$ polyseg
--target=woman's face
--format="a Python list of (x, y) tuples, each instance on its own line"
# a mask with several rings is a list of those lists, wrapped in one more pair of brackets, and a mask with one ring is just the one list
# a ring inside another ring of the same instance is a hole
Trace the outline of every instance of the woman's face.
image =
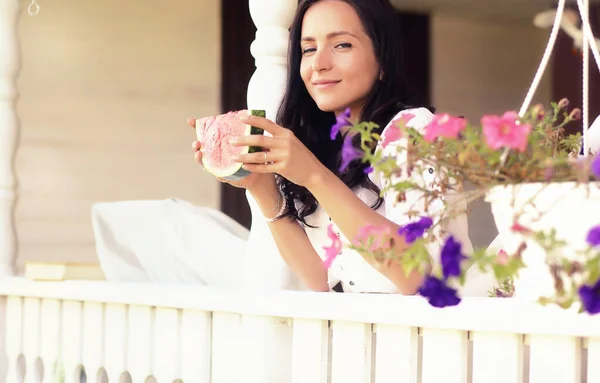
[(380, 74), (379, 65), (375, 56), (371, 40), (365, 32), (361, 21), (352, 6), (341, 0), (322, 0), (311, 6), (307, 11), (302, 22), (301, 41), (302, 58), (300, 69), (300, 74), (309, 93), (321, 110), (340, 113), (348, 106), (351, 110), (353, 118), (358, 116), (365, 102), (367, 96)]

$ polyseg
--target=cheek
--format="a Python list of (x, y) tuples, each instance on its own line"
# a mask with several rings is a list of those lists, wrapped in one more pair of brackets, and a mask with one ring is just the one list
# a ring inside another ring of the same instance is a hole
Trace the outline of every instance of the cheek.
[(306, 87), (309, 88), (310, 80), (311, 76), (311, 72), (310, 68), (311, 68), (310, 64), (307, 59), (303, 59), (301, 62), (300, 67), (300, 75)]
[(340, 64), (344, 72), (344, 77), (354, 79), (353, 84), (357, 91), (368, 91), (372, 87), (378, 76), (378, 64), (372, 59), (359, 56)]

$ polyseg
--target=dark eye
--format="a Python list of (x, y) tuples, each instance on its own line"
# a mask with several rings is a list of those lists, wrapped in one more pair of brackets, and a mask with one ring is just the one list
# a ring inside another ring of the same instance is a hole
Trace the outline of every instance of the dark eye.
[(341, 43), (336, 46), (337, 47), (344, 48), (348, 49), (346, 48), (351, 48), (352, 46), (352, 44), (350, 43)]
[(302, 49), (302, 54), (305, 54), (310, 53), (315, 51), (315, 49), (313, 48), (306, 48)]

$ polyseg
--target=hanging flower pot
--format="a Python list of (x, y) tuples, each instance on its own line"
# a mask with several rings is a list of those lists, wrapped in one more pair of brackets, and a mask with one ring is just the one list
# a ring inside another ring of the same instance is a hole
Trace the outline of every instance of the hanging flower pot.
[[(576, 270), (568, 270), (567, 263), (585, 266), (590, 259), (587, 252), (590, 247), (588, 240), (588, 232), (600, 223), (600, 182), (585, 183), (567, 182), (545, 183), (539, 182), (496, 186), (486, 194), (486, 201), (490, 203), (494, 219), (504, 251), (510, 254), (519, 254), (525, 265), (514, 279), (514, 297), (531, 300), (537, 300), (552, 296), (559, 290), (565, 290), (565, 294), (573, 293), (573, 287), (565, 276), (571, 275), (579, 285), (583, 280), (581, 276), (577, 275)], [(545, 233), (543, 237), (538, 233)]]

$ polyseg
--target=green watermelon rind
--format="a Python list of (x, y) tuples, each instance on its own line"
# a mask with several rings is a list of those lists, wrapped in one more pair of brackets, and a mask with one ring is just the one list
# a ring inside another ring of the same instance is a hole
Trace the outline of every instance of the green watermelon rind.
[[(237, 163), (225, 169), (219, 169), (212, 167), (203, 160), (203, 164), (207, 172), (218, 178), (230, 181), (238, 181), (243, 179), (250, 175), (252, 172), (242, 168), (243, 164), (241, 163)], [(260, 135), (264, 134), (264, 129), (250, 125), (246, 125), (246, 135)], [(260, 152), (264, 150), (259, 146), (248, 146), (243, 148), (242, 154)], [(266, 114), (265, 110), (249, 110), (248, 113), (252, 115), (265, 118)]]

